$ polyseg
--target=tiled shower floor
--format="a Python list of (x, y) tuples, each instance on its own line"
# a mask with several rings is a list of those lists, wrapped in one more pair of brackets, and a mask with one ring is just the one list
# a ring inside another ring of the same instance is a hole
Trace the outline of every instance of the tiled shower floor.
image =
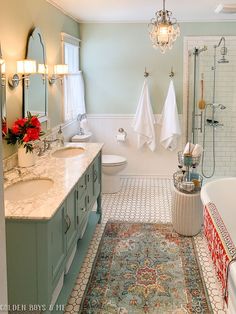
[[(153, 223), (160, 222), (171, 222), (171, 187), (172, 181), (169, 179), (164, 179), (157, 177), (142, 177), (135, 176), (131, 177), (122, 177), (122, 188), (120, 192), (116, 194), (104, 194), (102, 206), (103, 210), (103, 217), (102, 224), (97, 226), (87, 254), (79, 274), (65, 310), (66, 314), (78, 312), (83, 295), (97, 250), (106, 222), (110, 219), (136, 222), (149, 222)], [(219, 283), (217, 279), (204, 237), (200, 233), (195, 239), (201, 265), (206, 285), (214, 313), (220, 314), (224, 313), (220, 287)]]

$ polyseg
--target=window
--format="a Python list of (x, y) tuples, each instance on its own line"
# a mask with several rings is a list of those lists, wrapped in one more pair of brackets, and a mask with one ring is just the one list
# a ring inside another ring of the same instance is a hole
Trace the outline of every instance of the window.
[(67, 34), (62, 33), (62, 40), (64, 64), (68, 64), (69, 75), (65, 78), (64, 83), (64, 122), (68, 121), (73, 120), (77, 118), (78, 114), (84, 114), (86, 111), (84, 95), (84, 83), (82, 73), (79, 66), (79, 50), (80, 40)]

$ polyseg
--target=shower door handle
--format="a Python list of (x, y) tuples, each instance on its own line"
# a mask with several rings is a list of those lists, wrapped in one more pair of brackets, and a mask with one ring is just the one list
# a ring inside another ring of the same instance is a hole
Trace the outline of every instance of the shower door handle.
[(200, 130), (201, 134), (203, 131), (203, 125), (202, 127), (203, 121), (203, 111), (200, 112), (202, 113), (196, 114), (195, 113), (194, 120), (196, 116), (197, 117), (200, 117), (200, 128), (199, 126), (193, 129), (196, 130)]

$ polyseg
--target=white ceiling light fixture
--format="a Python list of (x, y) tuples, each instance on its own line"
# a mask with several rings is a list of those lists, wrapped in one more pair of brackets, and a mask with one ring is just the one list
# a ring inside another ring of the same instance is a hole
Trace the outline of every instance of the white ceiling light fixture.
[(177, 38), (180, 34), (180, 29), (176, 19), (172, 17), (172, 12), (165, 9), (165, 0), (163, 0), (163, 10), (160, 10), (155, 13), (155, 17), (151, 19), (150, 23), (148, 25), (150, 38), (152, 42), (153, 47), (156, 49), (160, 48), (160, 52), (164, 54), (167, 48), (172, 49), (173, 45), (173, 44)]
[(232, 14), (236, 14), (236, 4), (220, 4), (216, 7), (215, 12), (216, 13)]

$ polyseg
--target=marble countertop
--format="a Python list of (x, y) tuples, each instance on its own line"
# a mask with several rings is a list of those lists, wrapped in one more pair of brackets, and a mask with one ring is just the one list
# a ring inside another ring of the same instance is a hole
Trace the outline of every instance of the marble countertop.
[(4, 185), (4, 189), (13, 184), (22, 180), (28, 180), (34, 178), (49, 178), (53, 180), (53, 186), (48, 191), (37, 196), (18, 201), (5, 200), (5, 218), (10, 219), (47, 220), (51, 218), (66, 198), (67, 196), (95, 158), (98, 153), (102, 148), (103, 144), (99, 143), (68, 143), (64, 146), (82, 147), (86, 150), (84, 153), (78, 156), (70, 158), (57, 158), (52, 156), (52, 152), (59, 148), (57, 147), (45, 152), (43, 156), (37, 158), (36, 165), (28, 168), (21, 168), (21, 173), (20, 175), (16, 168), (6, 173), (6, 181)]

